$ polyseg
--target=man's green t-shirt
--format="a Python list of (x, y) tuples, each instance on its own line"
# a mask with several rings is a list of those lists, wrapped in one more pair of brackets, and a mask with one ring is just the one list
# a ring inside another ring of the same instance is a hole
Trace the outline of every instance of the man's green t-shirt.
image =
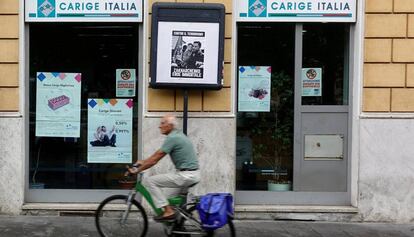
[(171, 158), (177, 170), (186, 169), (199, 169), (198, 162), (195, 151), (191, 142), (187, 136), (178, 130), (174, 129), (167, 136), (160, 150), (170, 155)]

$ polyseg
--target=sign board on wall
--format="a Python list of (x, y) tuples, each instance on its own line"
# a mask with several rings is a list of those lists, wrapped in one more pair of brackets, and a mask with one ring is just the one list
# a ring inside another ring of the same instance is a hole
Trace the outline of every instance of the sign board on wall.
[(356, 22), (356, 14), (357, 0), (236, 0), (237, 6), (236, 21), (272, 21), (276, 22), (280, 21), (287, 22)]
[(136, 73), (135, 69), (116, 69), (116, 96), (119, 97), (133, 97), (135, 96), (136, 86)]
[(156, 88), (191, 88), (220, 89), (222, 85), (224, 49), (224, 26), (225, 10), (223, 4), (207, 4), (163, 3), (154, 3), (152, 12), (151, 63), (151, 87)]
[(142, 22), (142, 0), (62, 0), (25, 0), (25, 20), (28, 22), (105, 22), (111, 21), (128, 22)]
[(36, 79), (36, 122), (35, 135), (39, 137), (80, 137), (80, 116), (81, 84), (81, 73), (42, 72), (38, 72)]
[(87, 143), (88, 151), (88, 163), (132, 163), (132, 120), (133, 103), (132, 99), (88, 99), (88, 145)]
[(302, 84), (302, 96), (322, 96), (322, 68), (302, 68), (302, 74), (301, 78)]

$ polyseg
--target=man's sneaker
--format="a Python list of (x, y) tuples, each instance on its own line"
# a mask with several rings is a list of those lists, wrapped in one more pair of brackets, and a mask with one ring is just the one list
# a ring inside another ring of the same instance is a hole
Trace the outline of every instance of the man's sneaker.
[(170, 222), (175, 220), (176, 214), (177, 213), (173, 213), (173, 214), (164, 217), (163, 214), (156, 216), (153, 217), (154, 221), (161, 222)]

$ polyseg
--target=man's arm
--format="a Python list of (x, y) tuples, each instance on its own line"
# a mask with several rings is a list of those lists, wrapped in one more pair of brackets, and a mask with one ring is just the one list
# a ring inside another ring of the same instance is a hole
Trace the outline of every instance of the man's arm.
[(160, 150), (157, 150), (155, 153), (148, 158), (144, 160), (139, 160), (134, 164), (140, 166), (137, 168), (129, 168), (128, 166), (128, 172), (132, 174), (138, 173), (150, 168), (159, 162), (166, 154), (166, 153)]

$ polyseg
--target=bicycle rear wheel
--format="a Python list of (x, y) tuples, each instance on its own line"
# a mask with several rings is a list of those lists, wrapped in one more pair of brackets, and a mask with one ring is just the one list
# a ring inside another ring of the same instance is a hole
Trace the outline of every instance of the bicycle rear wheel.
[[(204, 236), (211, 237), (236, 237), (236, 233), (235, 228), (233, 222), (233, 218), (232, 216), (228, 216), (228, 220), (227, 224), (220, 228), (215, 230), (210, 231), (206, 231), (206, 235)], [(198, 220), (198, 214), (195, 206), (193, 206), (187, 209), (188, 213), (191, 213), (194, 218), (195, 216)]]
[(124, 195), (115, 195), (109, 197), (101, 202), (95, 214), (95, 223), (99, 233), (103, 237), (108, 237), (117, 236), (121, 237), (126, 236), (132, 236), (143, 237), (146, 235), (148, 227), (148, 221), (147, 216), (143, 207), (135, 200), (133, 200), (129, 209), (127, 203), (128, 196)]

